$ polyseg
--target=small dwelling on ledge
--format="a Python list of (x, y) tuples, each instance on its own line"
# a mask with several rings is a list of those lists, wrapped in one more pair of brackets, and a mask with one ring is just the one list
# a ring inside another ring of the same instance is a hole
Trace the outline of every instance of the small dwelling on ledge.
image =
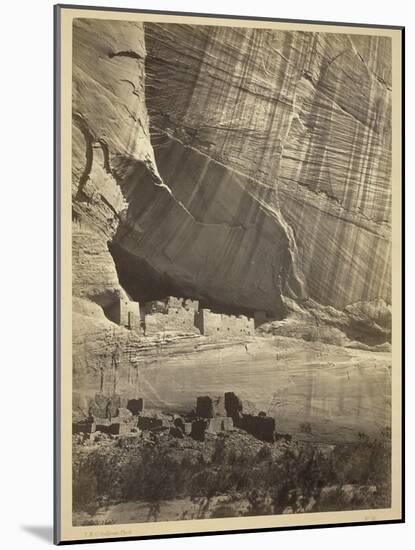
[(115, 323), (126, 328), (139, 332), (143, 331), (145, 336), (154, 335), (166, 332), (177, 332), (199, 334), (207, 336), (238, 337), (255, 334), (255, 319), (242, 315), (229, 315), (221, 313), (215, 313), (208, 309), (199, 307), (199, 301), (186, 298), (181, 298), (170, 296), (164, 299), (147, 302), (140, 307), (140, 303), (131, 301), (126, 293), (105, 310), (107, 317)]
[(211, 336), (217, 335), (228, 336), (234, 336), (253, 335), (255, 332), (254, 319), (241, 315), (238, 316), (214, 313), (207, 309), (200, 309), (195, 316), (195, 322), (199, 329), (202, 335)]
[(144, 314), (145, 334), (150, 335), (163, 332), (176, 331), (194, 333), (199, 333), (198, 328), (195, 323), (195, 315), (198, 309), (199, 305), (198, 301), (188, 299), (173, 297), (168, 297), (166, 300), (147, 302), (144, 306), (143, 310)]
[(108, 308), (106, 310), (106, 314), (109, 319), (115, 323), (126, 328), (139, 332), (141, 330), (140, 325), (140, 306), (138, 302), (131, 301), (127, 296), (122, 296)]

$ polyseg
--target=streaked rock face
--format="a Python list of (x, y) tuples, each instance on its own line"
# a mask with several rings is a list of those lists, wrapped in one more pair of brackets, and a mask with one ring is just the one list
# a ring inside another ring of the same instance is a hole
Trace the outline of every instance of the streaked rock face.
[[(86, 226), (109, 242), (124, 287), (140, 297), (166, 290), (243, 310), (264, 309), (277, 315), (285, 312), (281, 295), (297, 299), (309, 298), (340, 309), (354, 302), (381, 298), (390, 303), (390, 45), (387, 38), (164, 24), (141, 24), (126, 22), (90, 21), (79, 19), (74, 26), (74, 185), (74, 212), (84, 234)], [(108, 285), (90, 295), (108, 297), (108, 287), (118, 286), (111, 266), (108, 270)], [(76, 293), (85, 294), (80, 269), (76, 270)], [(77, 226), (75, 244), (81, 240)]]
[(114, 175), (113, 164), (118, 157), (133, 164), (143, 166), (151, 173), (156, 171), (153, 150), (149, 139), (148, 118), (145, 102), (144, 87), (144, 66), (145, 50), (143, 29), (141, 24), (77, 19), (73, 27), (73, 122), (72, 130), (73, 254), (73, 292), (76, 297), (87, 298), (105, 307), (119, 295), (120, 289), (114, 262), (108, 250), (107, 243), (112, 240), (122, 215), (128, 205)]
[[(213, 276), (225, 292), (230, 288), (249, 305), (260, 308), (275, 305), (278, 292), (299, 297), (309, 296), (322, 303), (341, 308), (353, 302), (381, 297), (390, 302), (389, 252), (390, 248), (390, 44), (388, 39), (373, 37), (195, 26), (146, 24), (146, 89), (156, 161), (162, 177), (174, 194), (202, 225), (197, 230), (200, 258), (194, 260), (193, 278), (197, 287), (204, 289)], [(186, 262), (178, 253), (174, 258), (180, 265)], [(245, 284), (250, 296), (245, 296)], [(210, 247), (205, 241), (214, 241)]]
[[(358, 359), (375, 371), (364, 345), (381, 347), (390, 336), (390, 184), (391, 149), (390, 42), (377, 37), (195, 26), (146, 24), (79, 19), (74, 22), (73, 93), (73, 292), (74, 413), (87, 411), (87, 398), (98, 391), (102, 364), (108, 372), (113, 345), (121, 342), (120, 383), (123, 391), (130, 391), (138, 370), (137, 356), (148, 366), (156, 364), (155, 374), (147, 370), (150, 400), (166, 381), (158, 368), (159, 342), (143, 338), (109, 322), (102, 311), (126, 290), (138, 301), (169, 295), (191, 297), (233, 312), (250, 313), (262, 309), (278, 320), (264, 327), (264, 333), (301, 339), (301, 350), (306, 337), (337, 345), (334, 355), (353, 339)], [(334, 410), (342, 412), (344, 394), (365, 402), (351, 415), (353, 427), (359, 423), (361, 410), (382, 411), (389, 389), (386, 373), (382, 380), (382, 399), (374, 405), (369, 384), (362, 394), (349, 387), (349, 371), (341, 370), (344, 390), (336, 393)], [(192, 341), (180, 336), (173, 344), (198, 366)], [(300, 398), (314, 415), (324, 401), (312, 400), (305, 385)], [(336, 385), (336, 376), (325, 379), (324, 391)], [(384, 347), (376, 348), (384, 365), (389, 361)], [(296, 384), (303, 384), (304, 366), (296, 372)], [(325, 412), (317, 421), (325, 424)]]

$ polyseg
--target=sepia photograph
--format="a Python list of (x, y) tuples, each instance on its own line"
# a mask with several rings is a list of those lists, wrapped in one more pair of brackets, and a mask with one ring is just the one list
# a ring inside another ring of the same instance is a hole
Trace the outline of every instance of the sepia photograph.
[(319, 25), (99, 11), (60, 9), (69, 16), (60, 29), (60, 77), (61, 245), (62, 339), (58, 397), (61, 422), (58, 450), (62, 482), (57, 515), (72, 539), (247, 529), (395, 520), (401, 519), (401, 348), (400, 166), (401, 30), (387, 27)]

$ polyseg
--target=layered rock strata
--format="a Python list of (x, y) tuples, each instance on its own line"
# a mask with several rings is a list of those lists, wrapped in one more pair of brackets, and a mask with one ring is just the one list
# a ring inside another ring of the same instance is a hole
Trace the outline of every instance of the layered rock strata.
[(390, 172), (391, 48), (389, 39), (379, 37), (179, 25), (146, 24), (146, 94), (157, 166), (164, 181), (198, 224), (182, 216), (167, 246), (163, 266), (168, 271), (168, 261), (179, 265), (190, 285), (216, 299), (256, 309), (278, 310), (280, 293), (298, 298), (308, 296), (321, 303), (342, 308), (353, 302), (383, 298), (390, 303)]
[[(194, 296), (248, 310), (282, 310), (281, 295), (297, 298), (307, 297), (340, 309), (354, 302), (382, 298), (390, 303), (390, 45), (387, 38), (196, 26), (145, 24), (122, 22), (76, 20), (74, 25), (73, 183), (74, 187), (74, 218), (83, 226), (80, 232), (75, 225), (75, 293), (105, 302), (117, 282), (113, 262), (102, 260), (107, 252), (101, 243), (110, 241), (122, 280), (139, 295), (148, 280)], [(98, 250), (93, 262), (87, 262), (90, 248)], [(88, 231), (87, 245), (82, 237)]]
[(154, 344), (106, 319), (104, 312), (127, 292), (136, 301), (157, 299), (168, 295), (187, 296), (235, 314), (263, 311), (280, 320), (297, 307), (318, 311), (318, 317), (332, 321), (337, 311), (344, 326), (357, 317), (376, 323), (390, 303), (390, 277), (391, 55), (389, 39), (379, 37), (182, 25), (75, 19), (73, 30), (73, 202), (74, 386), (78, 393), (73, 406), (85, 411), (84, 392), (96, 393), (102, 365), (109, 371), (115, 344), (124, 348), (119, 362), (123, 383), (132, 382), (136, 354)]

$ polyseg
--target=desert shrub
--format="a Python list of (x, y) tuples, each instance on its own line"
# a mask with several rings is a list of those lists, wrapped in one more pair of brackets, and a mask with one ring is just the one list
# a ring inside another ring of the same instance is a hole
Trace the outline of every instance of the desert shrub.
[(98, 504), (98, 499), (97, 482), (95, 472), (94, 463), (87, 458), (78, 462), (74, 462), (73, 471), (73, 484), (72, 488), (73, 494), (73, 506), (74, 510), (82, 509), (92, 515), (97, 512)]
[(304, 422), (300, 424), (299, 428), (301, 433), (311, 434), (312, 432), (312, 427), (310, 422)]
[(257, 457), (259, 461), (267, 461), (272, 460), (272, 455), (271, 448), (268, 446), (265, 445), (261, 447), (261, 448), (258, 452)]
[(226, 452), (226, 446), (225, 441), (223, 437), (219, 437), (215, 442), (215, 447), (212, 459), (213, 462), (220, 463), (224, 461)]
[(370, 439), (362, 434), (358, 442), (347, 445), (339, 445), (335, 448), (332, 456), (334, 469), (337, 475), (338, 483), (343, 484), (347, 483), (351, 484), (366, 485), (381, 485), (390, 477), (391, 463), (390, 436), (388, 432), (382, 432), (378, 438)]
[(303, 447), (299, 453), (294, 453), (290, 450), (287, 451), (280, 461), (271, 465), (268, 477), (269, 490), (273, 505), (274, 513), (282, 513), (288, 506), (295, 512), (303, 508), (312, 500), (318, 499), (322, 488), (331, 475), (330, 465), (322, 454), (312, 446), (308, 445)]
[(250, 516), (263, 515), (267, 515), (272, 513), (272, 509), (269, 502), (267, 500), (267, 496), (268, 496), (266, 491), (260, 491), (257, 489), (252, 489), (245, 495), (248, 501), (248, 509), (245, 515)]
[(375, 440), (362, 435), (356, 443), (339, 445), (324, 453), (313, 443), (293, 443), (281, 448), (275, 454), (271, 445), (259, 446), (254, 439), (228, 441), (224, 438), (218, 438), (209, 446), (196, 442), (185, 448), (165, 444), (147, 445), (138, 444), (128, 448), (106, 445), (88, 452), (75, 448), (73, 470), (73, 496), (74, 508), (94, 514), (99, 506), (105, 503), (143, 499), (149, 502), (149, 520), (159, 517), (160, 501), (188, 496), (198, 503), (198, 513), (205, 517), (213, 497), (220, 495), (234, 495), (248, 502), (248, 514), (282, 513), (288, 509), (294, 512), (388, 507), (390, 502), (390, 433), (384, 432)]
[(211, 517), (218, 518), (225, 518), (234, 517), (238, 516), (238, 513), (235, 508), (232, 504), (222, 504), (218, 505), (213, 509), (211, 513)]

